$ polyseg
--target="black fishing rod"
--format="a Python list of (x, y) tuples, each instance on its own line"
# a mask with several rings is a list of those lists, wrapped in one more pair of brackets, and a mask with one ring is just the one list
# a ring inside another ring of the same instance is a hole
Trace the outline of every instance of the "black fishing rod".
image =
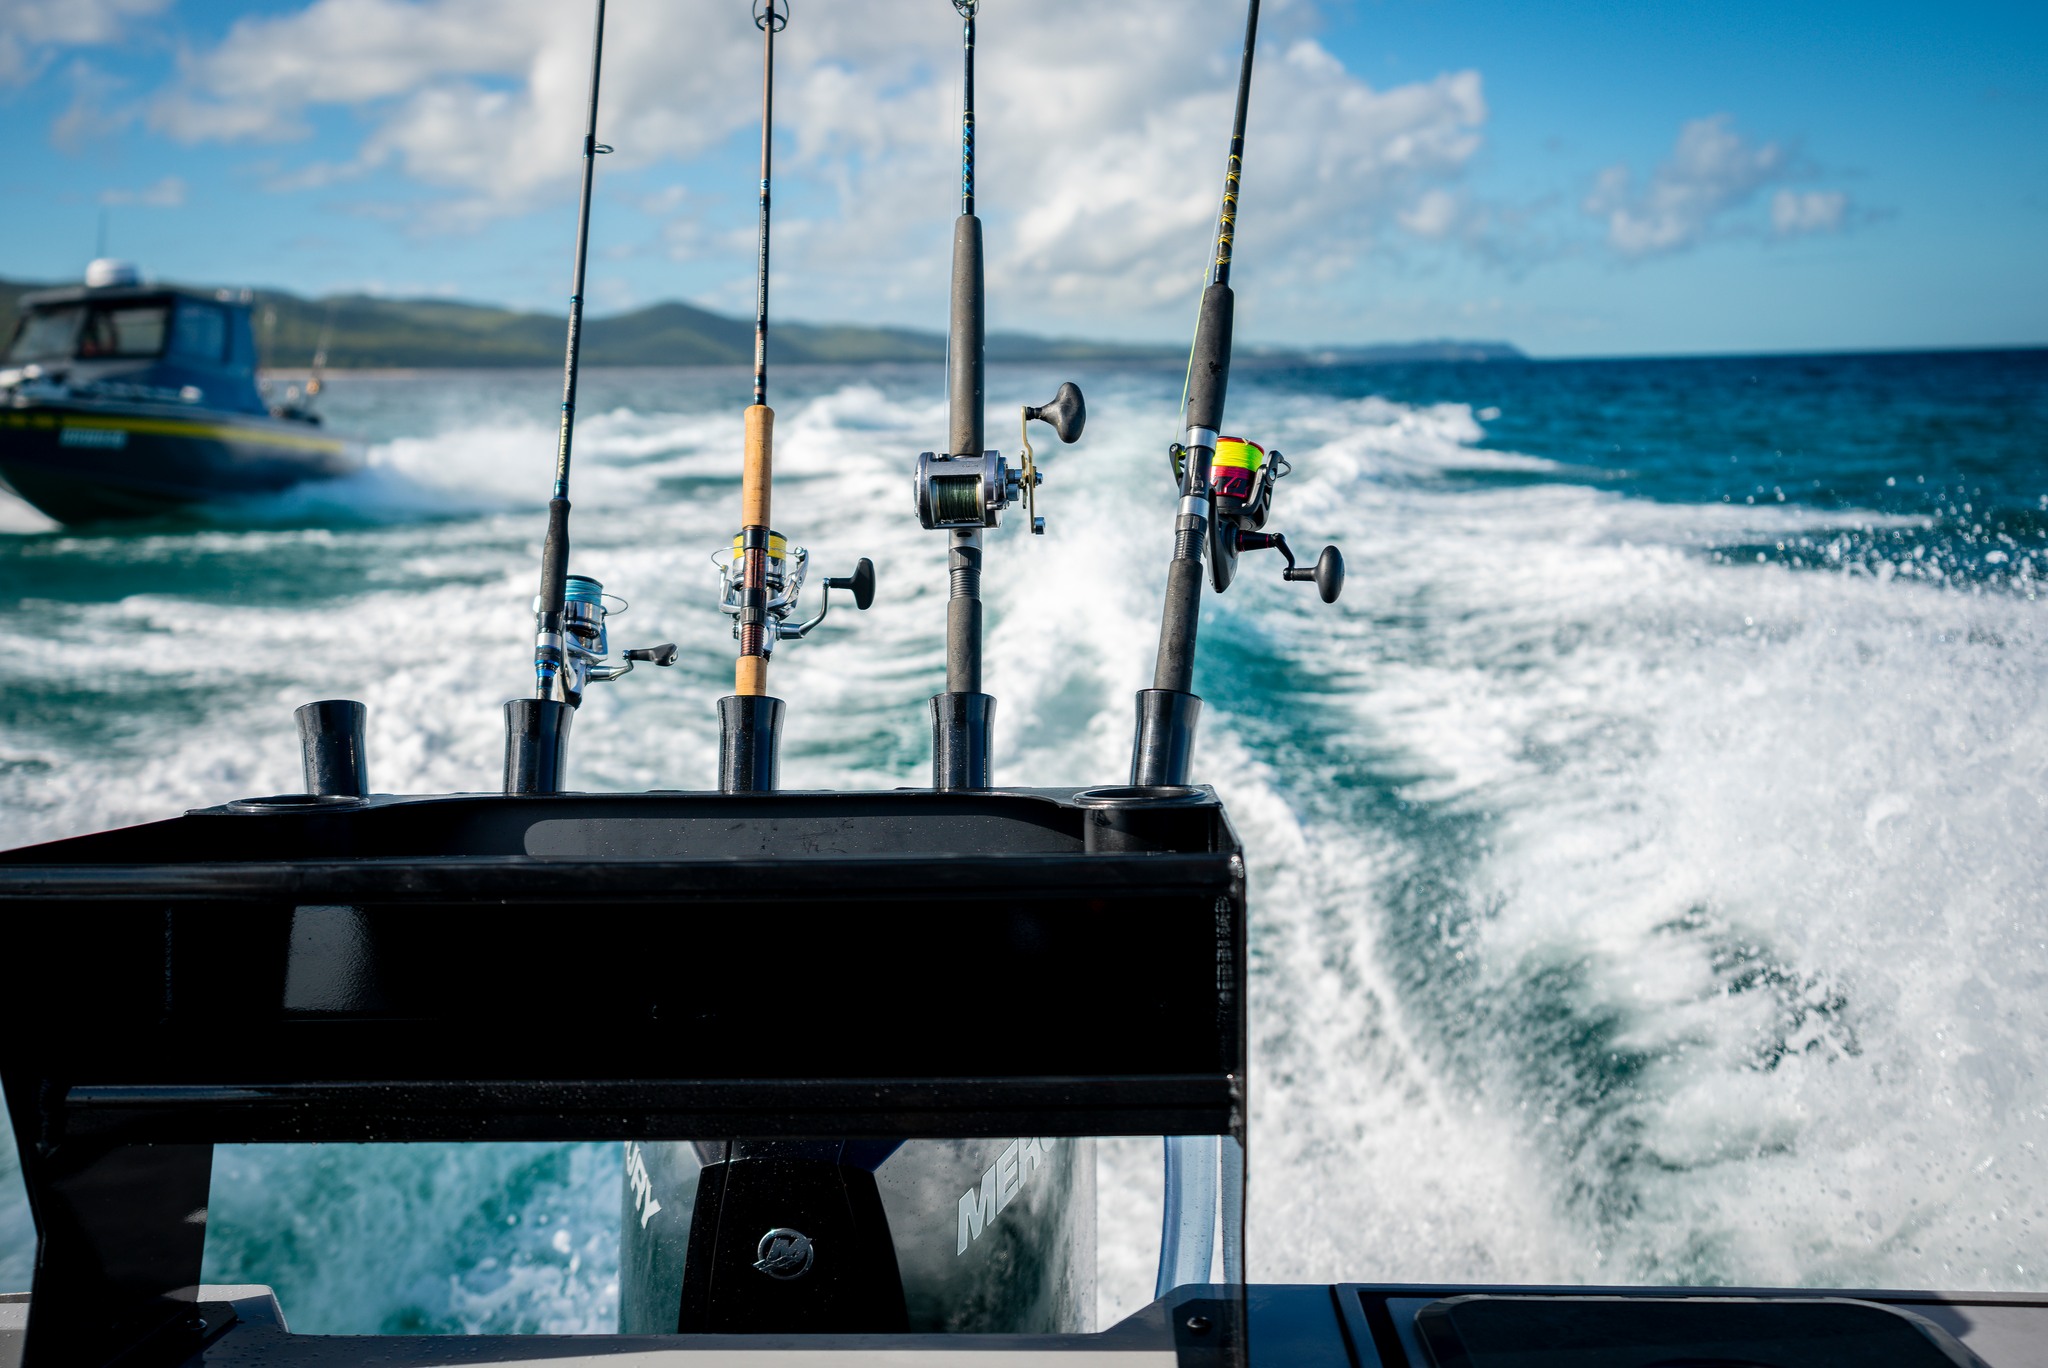
[(506, 703), (507, 733), (504, 786), (507, 793), (547, 793), (561, 790), (571, 718), (588, 683), (608, 681), (629, 672), (637, 661), (670, 666), (678, 654), (673, 644), (627, 651), (621, 664), (608, 665), (607, 615), (623, 610), (623, 602), (608, 610), (602, 584), (592, 578), (569, 575), (570, 473), (595, 157), (613, 150), (597, 141), (605, 0), (596, 1), (583, 165), (565, 353), (563, 393), (555, 468), (542, 561), (540, 591), (535, 600), (535, 697)]
[(944, 454), (920, 453), (915, 485), (921, 525), (948, 533), (947, 691), (932, 698), (934, 788), (989, 788), (995, 698), (982, 690), (982, 585), (984, 529), (997, 528), (1001, 511), (1015, 501), (1026, 504), (1032, 532), (1043, 533), (1043, 520), (1035, 512), (1035, 488), (1041, 480), (1028, 440), (1028, 422), (1036, 418), (1051, 425), (1063, 443), (1077, 441), (1086, 420), (1081, 390), (1070, 382), (1061, 386), (1051, 404), (1021, 409), (1026, 433), (1020, 466), (1012, 469), (998, 452), (984, 450), (986, 297), (981, 220), (976, 216), (974, 63), (979, 0), (950, 0), (962, 21), (963, 76), (960, 208), (953, 235), (947, 360), (948, 443)]
[(1284, 580), (1316, 582), (1325, 602), (1335, 601), (1343, 580), (1342, 557), (1335, 547), (1326, 547), (1314, 568), (1298, 568), (1283, 536), (1262, 533), (1275, 482), (1291, 470), (1280, 452), (1221, 434), (1232, 351), (1234, 296), (1230, 285), (1245, 137), (1260, 1), (1250, 0), (1214, 252), (1201, 300), (1185, 388), (1182, 439), (1169, 448), (1180, 492), (1153, 688), (1139, 691), (1131, 783), (1141, 786), (1181, 786), (1187, 782), (1201, 700), (1192, 691), (1205, 553), (1210, 555), (1210, 580), (1219, 593), (1229, 586), (1239, 551), (1278, 548), (1285, 559)]
[(722, 567), (722, 603), (733, 618), (738, 647), (734, 693), (720, 699), (720, 789), (725, 792), (773, 791), (779, 783), (779, 732), (785, 704), (767, 693), (768, 666), (776, 641), (802, 638), (826, 618), (832, 588), (851, 590), (857, 608), (865, 610), (873, 600), (874, 574), (871, 561), (862, 557), (851, 576), (827, 577), (818, 617), (792, 627), (784, 621), (795, 609), (808, 560), (807, 552), (773, 531), (771, 522), (773, 411), (767, 404), (767, 354), (770, 264), (774, 41), (790, 20), (789, 0), (753, 0), (753, 20), (764, 35), (757, 257), (757, 294), (753, 402), (744, 412), (741, 528)]

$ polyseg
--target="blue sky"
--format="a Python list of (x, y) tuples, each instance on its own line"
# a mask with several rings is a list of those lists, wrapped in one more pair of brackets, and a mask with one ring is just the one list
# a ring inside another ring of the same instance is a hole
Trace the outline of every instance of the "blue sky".
[[(1449, 336), (1502, 338), (1547, 355), (2048, 344), (2048, 5), (1514, 4), (1477, 0), (1267, 0), (1239, 239), (1240, 330), (1253, 341), (1339, 343)], [(0, 155), (0, 276), (75, 279), (106, 211), (113, 250), (162, 278), (449, 297), (557, 310), (566, 294), (590, 9), (572, 0), (293, 0), (248, 4), (137, 0), (0, 0), (0, 105), (12, 133)], [(1178, 340), (1185, 334), (1215, 205), (1241, 0), (985, 0), (981, 30), (981, 208), (989, 228), (993, 325), (1072, 335)], [(802, 0), (780, 51), (776, 302), (783, 317), (942, 326), (959, 29), (945, 0)], [(611, 0), (604, 133), (620, 150), (601, 164), (590, 297), (602, 311), (679, 297), (740, 314), (750, 305), (757, 45), (745, 0)]]

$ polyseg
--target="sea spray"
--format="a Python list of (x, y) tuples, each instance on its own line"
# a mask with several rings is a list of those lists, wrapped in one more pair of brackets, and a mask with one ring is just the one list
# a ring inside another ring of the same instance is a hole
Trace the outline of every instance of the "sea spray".
[[(1265, 1280), (1349, 1277), (2043, 1287), (2042, 1037), (2048, 646), (2041, 624), (2048, 366), (2039, 356), (1241, 370), (1233, 410), (1298, 461), (1288, 517), (1345, 546), (1352, 580), (1340, 605), (1306, 602), (1253, 559), (1203, 627), (1201, 778), (1220, 787), (1248, 847), (1254, 924), (1250, 1273)], [(489, 373), (333, 382), (329, 421), (369, 437), (388, 481), (355, 513), (343, 489), (286, 510), (215, 510), (176, 524), (0, 536), (0, 623), (46, 650), (1, 660), (0, 799), (13, 843), (47, 839), (297, 785), (289, 709), (313, 696), (367, 701), (372, 787), (396, 793), (492, 788), (499, 756), (498, 703), (527, 687), (534, 437), (550, 420), (547, 383)], [(207, 1275), (274, 1281), (300, 1330), (607, 1328), (614, 1308), (617, 1146), (235, 1148), (219, 1159)], [(1094, 410), (1086, 448), (1053, 453), (1046, 537), (1004, 536), (1005, 575), (989, 582), (988, 675), (1003, 702), (996, 766), (1018, 785), (1116, 779), (1128, 761), (1130, 695), (1148, 676), (1164, 553), (1136, 511), (1163, 508), (1178, 374), (1134, 368), (1080, 375)], [(783, 772), (790, 787), (919, 785), (929, 772), (924, 700), (943, 679), (942, 546), (916, 529), (903, 470), (941, 417), (935, 369), (789, 370), (778, 426), (778, 494), (822, 564), (872, 555), (887, 591), (846, 641), (777, 663), (794, 697)], [(702, 549), (728, 535), (738, 371), (592, 372), (579, 425), (579, 552), (594, 575), (633, 586), (630, 627), (684, 646), (660, 687), (593, 697), (571, 781), (581, 788), (709, 787), (732, 644)], [(1103, 1315), (1144, 1301), (1157, 1213), (1157, 1144), (1102, 1146)], [(0, 1273), (26, 1279), (25, 1214), (0, 1170)], [(996, 368), (991, 403), (1036, 401), (1061, 374)]]

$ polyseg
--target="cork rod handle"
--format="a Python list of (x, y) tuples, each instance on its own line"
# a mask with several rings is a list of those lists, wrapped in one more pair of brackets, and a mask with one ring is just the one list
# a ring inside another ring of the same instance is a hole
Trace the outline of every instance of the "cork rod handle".
[(765, 530), (771, 527), (772, 446), (774, 414), (772, 408), (757, 404), (747, 407), (744, 416), (744, 456), (741, 525), (743, 529), (757, 527)]
[[(773, 409), (757, 403), (745, 409), (742, 499), (742, 533), (757, 532), (756, 549), (743, 550), (742, 583), (747, 602), (758, 605), (766, 604), (766, 538), (771, 526), (771, 504)], [(774, 625), (764, 622), (755, 627), (742, 626), (741, 652), (736, 661), (735, 692), (743, 696), (764, 696), (767, 692), (768, 657), (763, 637)]]

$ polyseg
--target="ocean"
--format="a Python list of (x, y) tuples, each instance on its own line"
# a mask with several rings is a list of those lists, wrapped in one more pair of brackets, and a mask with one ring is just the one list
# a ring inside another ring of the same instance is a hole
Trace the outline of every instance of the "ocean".
[[(1301, 553), (1340, 544), (1350, 576), (1334, 607), (1251, 554), (1228, 595), (1207, 600), (1196, 688), (1207, 699), (1195, 775), (1223, 793), (1250, 853), (1254, 1034), (1248, 1263), (1253, 1278), (2048, 1288), (2048, 629), (2048, 351), (1353, 367), (1244, 363), (1232, 380), (1231, 427), (1288, 455), (1272, 522)], [(25, 844), (299, 787), (291, 708), (321, 696), (367, 702), (371, 783), (382, 792), (489, 790), (499, 781), (502, 701), (530, 689), (530, 615), (560, 389), (546, 372), (334, 377), (327, 418), (370, 447), (363, 475), (142, 527), (68, 531), (0, 502), (0, 845)], [(241, 1147), (217, 1156), (206, 1278), (274, 1284), (296, 1330), (608, 1330), (616, 1322), (620, 1154), (600, 1145)], [(1078, 446), (1038, 440), (1047, 534), (991, 533), (985, 582), (1002, 783), (1118, 783), (1127, 775), (1133, 691), (1149, 682), (1171, 525), (1167, 460), (1181, 378), (1174, 367), (996, 367), (988, 440), (1014, 455), (1017, 407), (1078, 379), (1092, 415)], [(943, 686), (944, 538), (916, 526), (909, 470), (945, 433), (938, 368), (778, 368), (777, 519), (825, 575), (875, 560), (877, 603), (777, 652), (787, 787), (882, 787), (928, 782), (927, 697)], [(733, 534), (745, 375), (710, 369), (589, 373), (577, 432), (575, 566), (630, 602), (615, 643), (680, 642), (681, 663), (594, 688), (575, 730), (576, 788), (710, 787), (732, 646), (709, 556)], [(1158, 1198), (1155, 1145), (1103, 1147), (1104, 1320), (1146, 1300)], [(0, 1139), (0, 1290), (28, 1286), (33, 1238), (12, 1150)], [(535, 949), (532, 983), (613, 963), (619, 950), (595, 927), (583, 942)]]

